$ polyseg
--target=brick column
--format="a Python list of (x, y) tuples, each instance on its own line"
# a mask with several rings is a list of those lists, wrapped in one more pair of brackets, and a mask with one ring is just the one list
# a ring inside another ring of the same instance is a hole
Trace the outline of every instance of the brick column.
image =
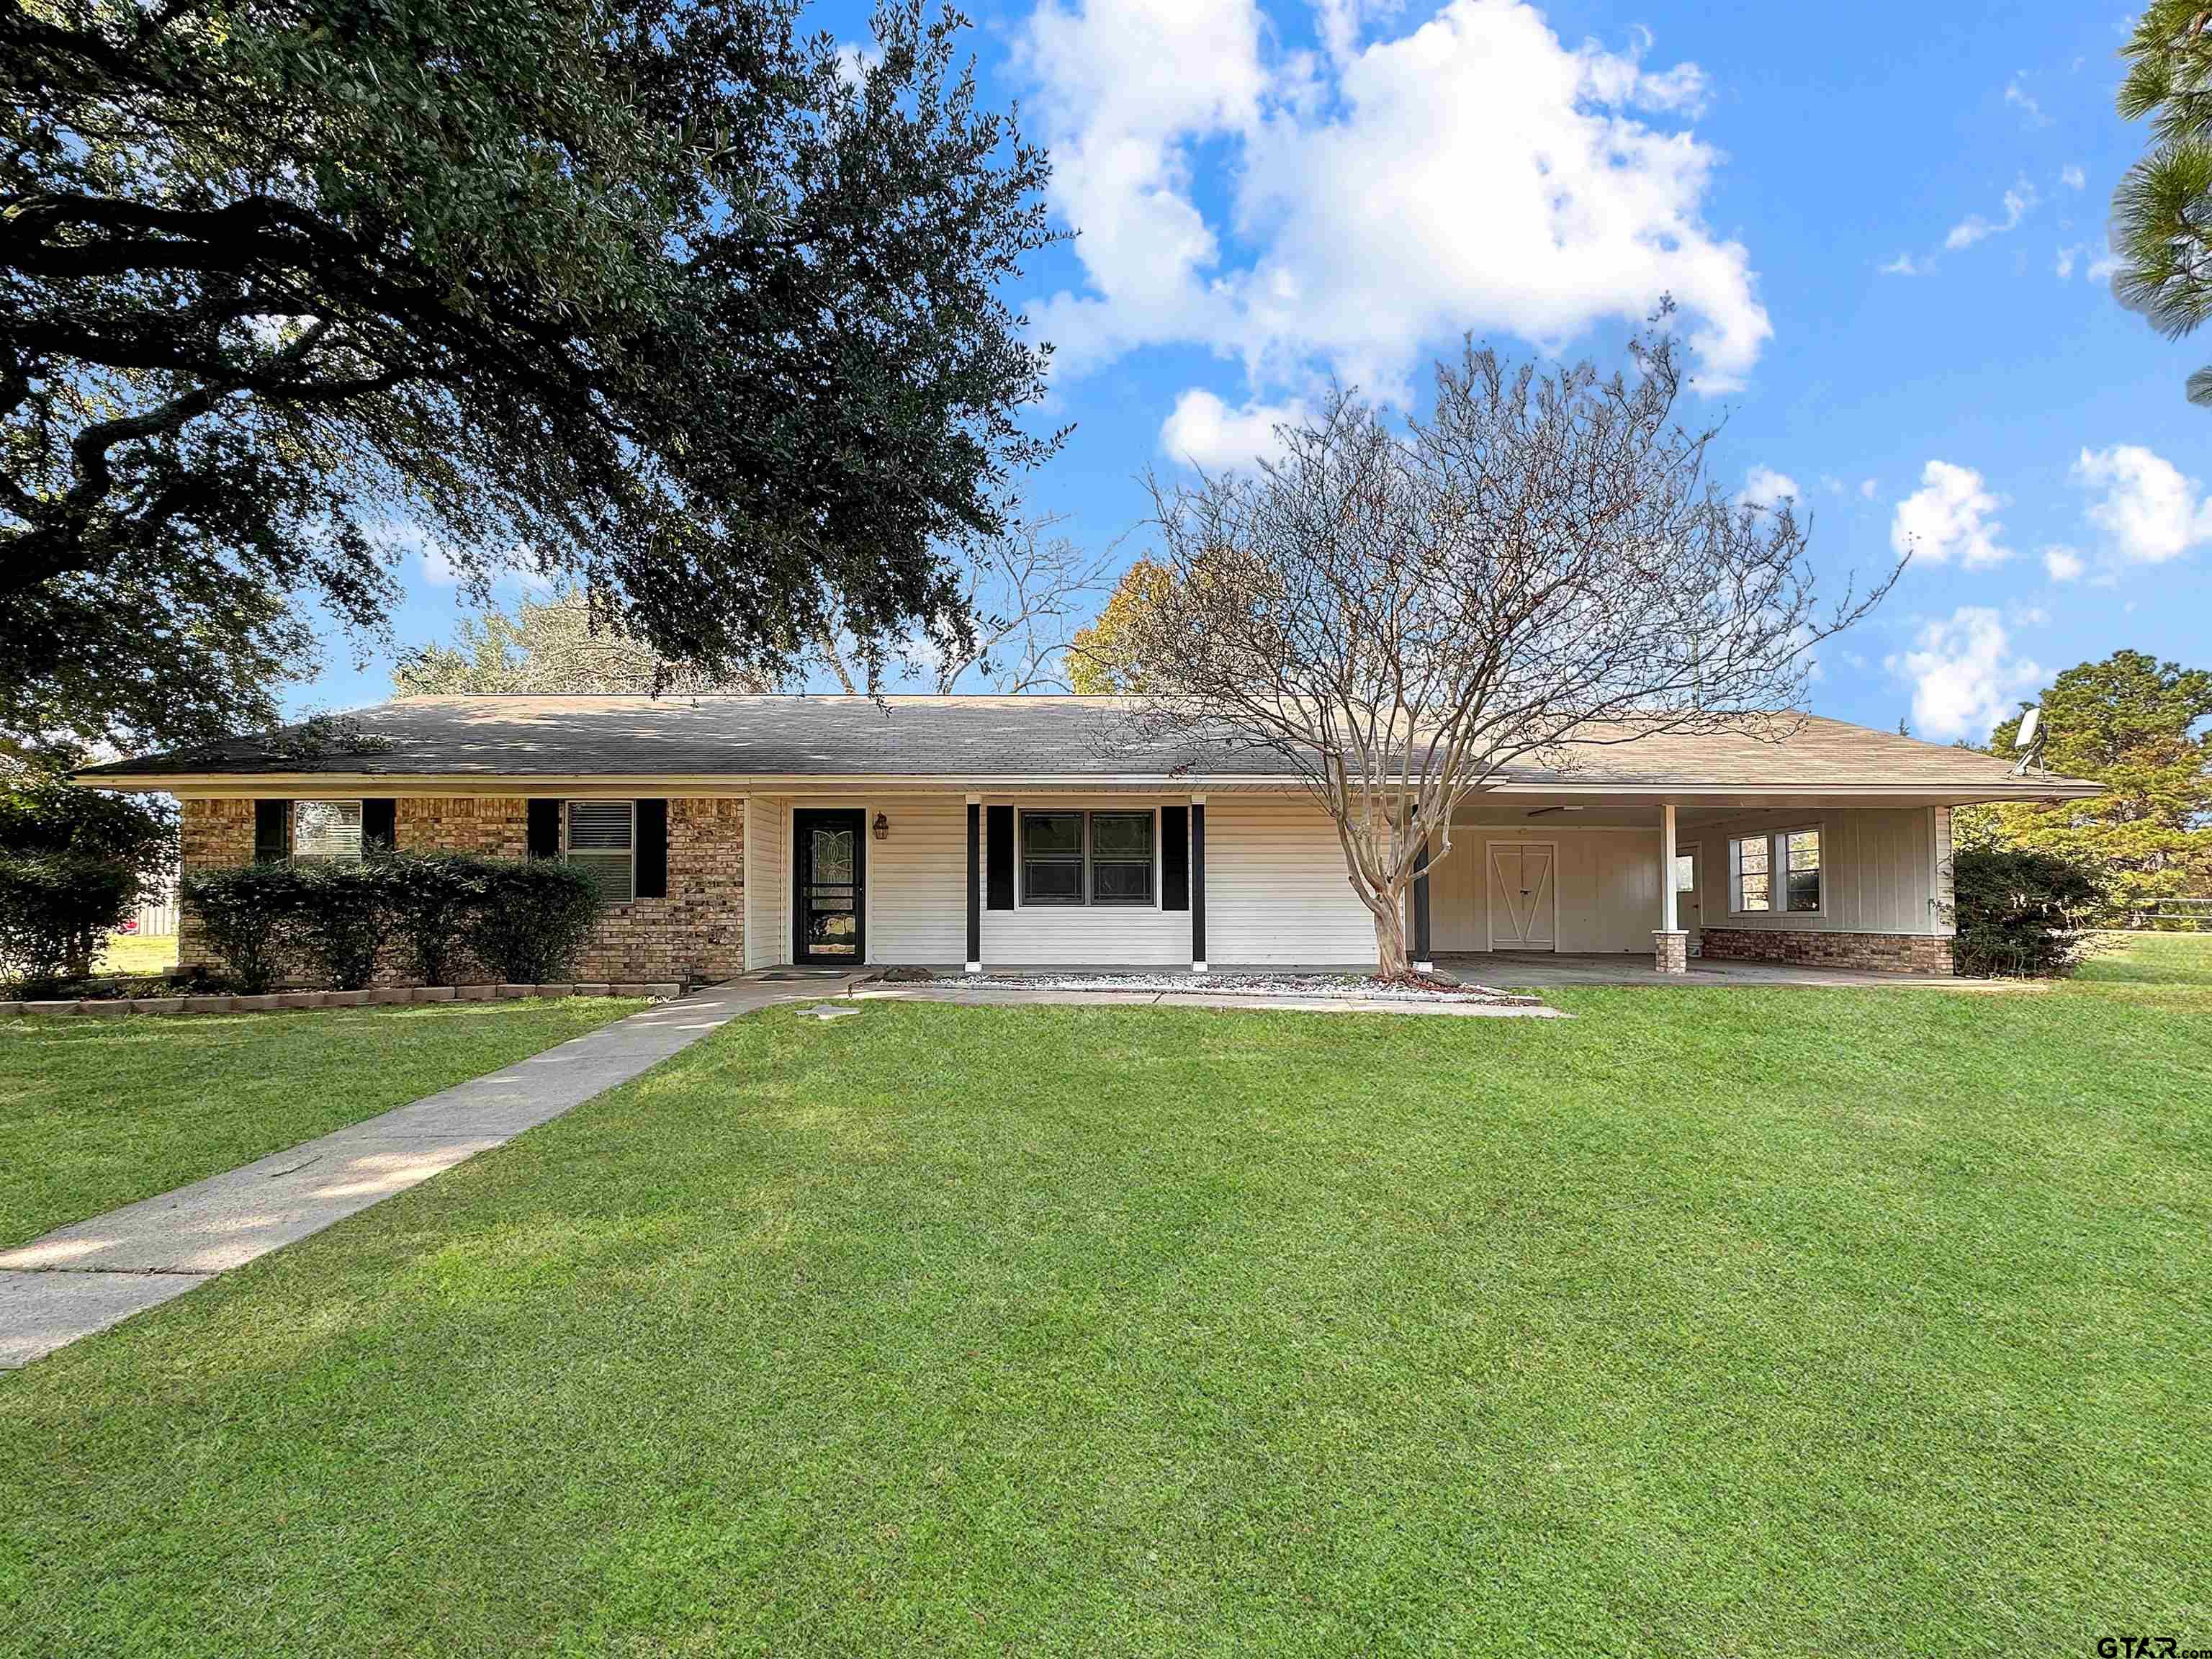
[(1652, 933), (1656, 970), (1662, 974), (1686, 975), (1686, 932), (1682, 930), (1654, 930)]

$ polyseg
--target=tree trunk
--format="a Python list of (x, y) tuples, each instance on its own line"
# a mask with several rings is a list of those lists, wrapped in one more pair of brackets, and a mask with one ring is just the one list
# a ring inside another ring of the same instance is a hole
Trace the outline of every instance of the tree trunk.
[(1387, 981), (1399, 981), (1411, 976), (1402, 904), (1390, 902), (1388, 896), (1383, 896), (1370, 908), (1375, 927), (1377, 959), (1376, 977)]

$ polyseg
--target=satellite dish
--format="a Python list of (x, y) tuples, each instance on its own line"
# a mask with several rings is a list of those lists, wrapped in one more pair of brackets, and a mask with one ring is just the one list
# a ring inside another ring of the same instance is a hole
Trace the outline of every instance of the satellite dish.
[(2039, 708), (2031, 706), (2023, 715), (2014, 742), (2015, 750), (2025, 750), (2033, 746), (2039, 734), (2040, 721)]

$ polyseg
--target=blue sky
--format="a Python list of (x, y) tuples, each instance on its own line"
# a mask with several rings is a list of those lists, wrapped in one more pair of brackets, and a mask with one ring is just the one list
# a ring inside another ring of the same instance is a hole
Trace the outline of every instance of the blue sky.
[[(1303, 6), (1245, 0), (1050, 0), (978, 9), (974, 41), (988, 97), (1021, 101), (1024, 126), (1054, 152), (1054, 210), (1080, 238), (1038, 258), (1015, 295), (1060, 353), (1047, 422), (1075, 423), (1065, 453), (1027, 483), (1026, 501), (1088, 545), (1142, 551), (1143, 471), (1188, 455), (1232, 465), (1332, 375), (1416, 409), (1431, 361), (1468, 329), (1509, 349), (1610, 356), (1662, 289), (1677, 295), (1710, 410), (1729, 416), (1717, 463), (1729, 487), (1768, 495), (1787, 485), (1814, 521), (1814, 557), (1827, 580), (1886, 568), (1901, 532), (1917, 538), (1914, 563), (1875, 618), (1823, 649), (1813, 703), (1820, 712), (1939, 739), (1972, 737), (2059, 668), (2125, 646), (2207, 665), (2209, 415), (2190, 408), (2180, 388), (2212, 341), (2165, 343), (2112, 300), (2100, 265), (2111, 190), (2143, 142), (2111, 108), (2127, 13), (2060, 5), (1866, 5), (1848, 12), (1767, 4), (1527, 6), (1502, 0)], [(458, 615), (456, 590), (411, 552), (395, 634), (403, 642), (443, 635)], [(357, 669), (336, 640), (331, 665), (295, 707), (347, 707), (388, 690), (387, 653)], [(819, 24), (860, 45), (865, 12), (825, 6)]]

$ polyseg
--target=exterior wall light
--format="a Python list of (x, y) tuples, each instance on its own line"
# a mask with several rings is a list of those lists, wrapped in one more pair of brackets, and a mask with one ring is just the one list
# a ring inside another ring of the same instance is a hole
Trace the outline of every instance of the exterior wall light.
[(880, 811), (875, 817), (872, 828), (873, 838), (878, 842), (888, 840), (890, 827), (887, 816)]

